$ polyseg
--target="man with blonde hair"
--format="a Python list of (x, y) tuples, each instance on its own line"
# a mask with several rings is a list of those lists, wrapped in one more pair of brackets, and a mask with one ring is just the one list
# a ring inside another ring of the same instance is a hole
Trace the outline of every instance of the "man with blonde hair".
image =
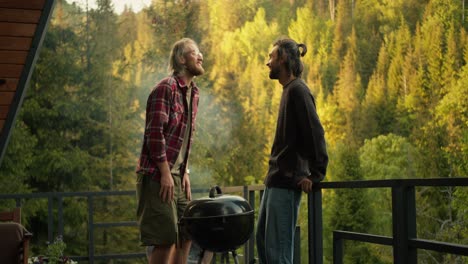
[(178, 222), (191, 198), (191, 193), (188, 163), (195, 125), (199, 96), (199, 89), (193, 81), (195, 77), (204, 73), (203, 62), (203, 56), (196, 42), (188, 38), (184, 38), (174, 43), (170, 56), (169, 68), (172, 74), (161, 80), (152, 90), (147, 100), (145, 128), (141, 153), (137, 168), (137, 194), (138, 202), (137, 215), (139, 226), (141, 244), (147, 248), (148, 261), (150, 264), (169, 263), (183, 264), (187, 263), (191, 242), (188, 236), (179, 232)]

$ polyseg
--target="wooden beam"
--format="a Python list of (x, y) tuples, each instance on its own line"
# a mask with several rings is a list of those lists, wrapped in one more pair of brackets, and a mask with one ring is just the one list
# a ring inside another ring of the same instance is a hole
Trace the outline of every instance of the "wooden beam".
[(36, 30), (36, 24), (17, 23), (5, 22), (0, 22), (0, 36), (24, 37), (32, 37), (34, 34)]
[(25, 51), (10, 51), (0, 50), (0, 64), (24, 64), (26, 60), (27, 54), (27, 52)]
[(30, 45), (31, 47), (32, 38), (20, 37), (8, 37), (0, 36), (0, 50), (8, 50), (25, 51), (29, 51)]
[(10, 22), (29, 23), (33, 23), (37, 24), (39, 20), (41, 14), (41, 10), (34, 10), (16, 9), (0, 8), (0, 22)]
[(45, 0), (0, 0), (0, 7), (6, 8), (25, 9), (32, 9), (41, 10), (44, 8)]

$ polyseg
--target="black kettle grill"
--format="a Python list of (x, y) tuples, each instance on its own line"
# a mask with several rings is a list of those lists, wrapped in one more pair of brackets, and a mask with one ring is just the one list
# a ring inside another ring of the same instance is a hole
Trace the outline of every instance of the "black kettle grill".
[(254, 225), (254, 211), (246, 200), (240, 196), (228, 195), (223, 195), (219, 186), (215, 186), (210, 189), (209, 197), (206, 197), (194, 200), (189, 203), (182, 216), (179, 223), (180, 227), (186, 230), (191, 237), (202, 249), (200, 260), (202, 259), (204, 251), (207, 250), (214, 252), (232, 252), (235, 263), (238, 263), (235, 250), (246, 242), (253, 231)]

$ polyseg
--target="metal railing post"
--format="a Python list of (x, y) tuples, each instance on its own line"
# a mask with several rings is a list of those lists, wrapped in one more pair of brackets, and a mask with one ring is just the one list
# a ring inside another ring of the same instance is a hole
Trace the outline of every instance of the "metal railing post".
[[(249, 248), (250, 240), (244, 244), (244, 259), (245, 263), (248, 263), (249, 257), (250, 259), (249, 252)], [(243, 186), (243, 198), (247, 201), (249, 201), (249, 193), (248, 186)]]
[(63, 212), (63, 197), (64, 196), (60, 195), (57, 197), (58, 203), (58, 235), (63, 237), (64, 233), (64, 229)]
[(19, 198), (17, 199), (15, 199), (16, 205), (16, 207), (21, 207), (21, 199)]
[(392, 198), (393, 244), (394, 263), (409, 264), (417, 263), (417, 250), (409, 247), (409, 239), (416, 238), (416, 220), (415, 197), (415, 190), (413, 186), (409, 187), (402, 184), (402, 182), (398, 182), (396, 186), (392, 187)]
[[(254, 232), (252, 232), (251, 236), (248, 242), (248, 258), (245, 263), (252, 263), (254, 260), (255, 252), (255, 231), (256, 229), (254, 227)], [(249, 191), (249, 198), (248, 200), (251, 207), (255, 210), (255, 191), (251, 191), (253, 190)], [(256, 224), (255, 222), (254, 225)]]
[[(408, 239), (410, 239), (417, 238), (417, 234), (416, 213), (416, 199), (415, 188), (414, 186), (410, 186), (405, 189), (406, 191), (406, 199), (407, 209), (406, 207), (407, 217), (406, 221), (408, 228)], [(417, 249), (409, 246), (408, 251), (408, 263), (417, 263)]]
[(343, 239), (335, 232), (333, 232), (333, 264), (343, 264)]
[(323, 251), (322, 228), (323, 225), (322, 220), (322, 197), (321, 188), (313, 188), (312, 192), (308, 194), (308, 220), (309, 226), (308, 235), (309, 259), (309, 263), (319, 264), (323, 264)]
[(296, 226), (295, 230), (294, 241), (294, 246), (293, 263), (296, 264), (300, 264), (301, 262), (301, 230), (300, 226)]
[(53, 243), (54, 239), (53, 238), (53, 224), (54, 220), (53, 215), (53, 198), (52, 194), (49, 194), (48, 197), (48, 241), (51, 243)]
[(89, 239), (88, 252), (88, 260), (90, 264), (94, 264), (94, 227), (93, 216), (94, 212), (93, 201), (93, 196), (89, 195), (88, 198), (88, 235)]

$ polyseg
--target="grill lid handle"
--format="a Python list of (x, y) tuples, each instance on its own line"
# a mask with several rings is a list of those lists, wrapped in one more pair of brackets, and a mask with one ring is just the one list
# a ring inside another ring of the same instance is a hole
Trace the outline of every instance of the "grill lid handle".
[(212, 187), (210, 190), (209, 196), (210, 198), (214, 198), (218, 196), (222, 195), (222, 192), (220, 187), (216, 185), (217, 186)]

